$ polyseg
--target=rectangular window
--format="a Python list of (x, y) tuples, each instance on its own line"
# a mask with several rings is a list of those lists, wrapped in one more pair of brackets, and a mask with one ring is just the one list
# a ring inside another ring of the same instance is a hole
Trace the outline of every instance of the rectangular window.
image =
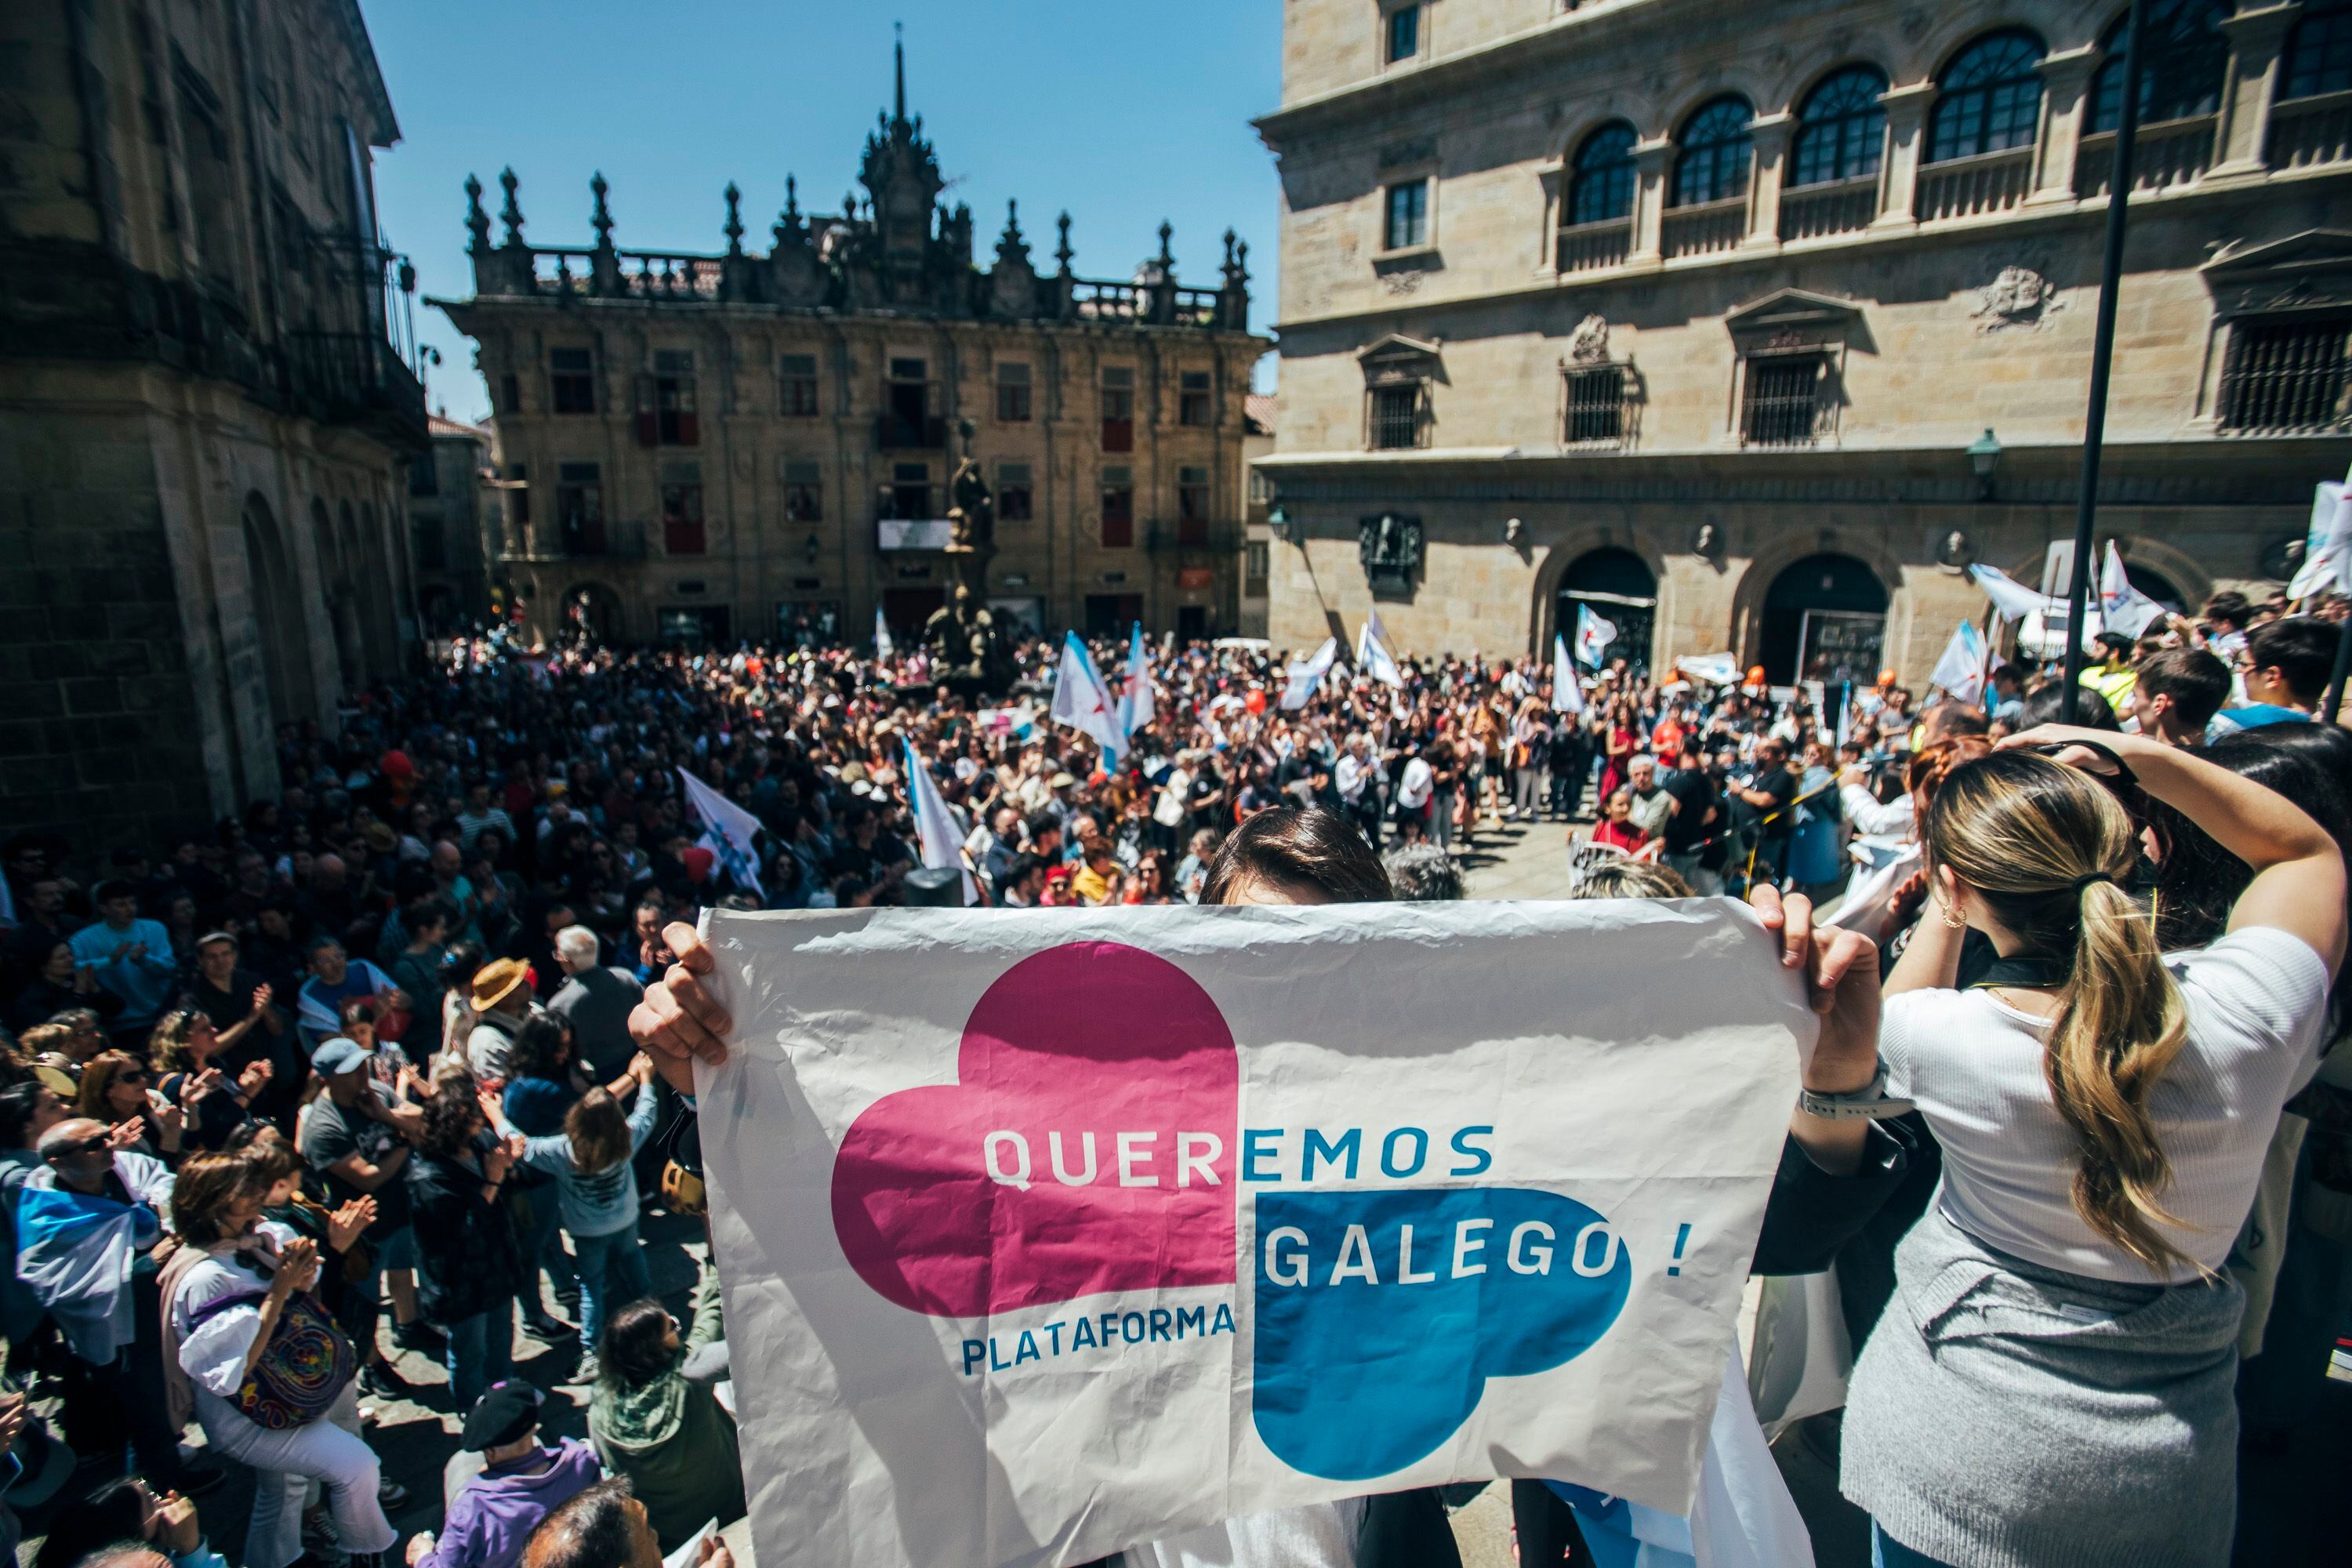
[(531, 518), (530, 492), (528, 487), (528, 468), (524, 463), (509, 464), (508, 477), (517, 487), (506, 492), (509, 497), (509, 512), (519, 547), (523, 540)]
[(832, 646), (837, 639), (840, 625), (838, 603), (831, 599), (783, 603), (778, 608), (778, 636), (785, 647), (795, 648)]
[(409, 467), (408, 494), (417, 497), (431, 497), (438, 494), (437, 469), (435, 454), (429, 450), (412, 458)]
[(998, 419), (1003, 422), (1023, 423), (1032, 419), (1031, 366), (1025, 363), (1003, 363), (996, 367), (996, 400)]
[(1133, 450), (1134, 372), (1129, 366), (1105, 366), (1101, 373), (1100, 403), (1101, 449), (1107, 452), (1128, 452)]
[(928, 464), (900, 464), (894, 465), (893, 479), (887, 496), (890, 518), (914, 521), (930, 520), (934, 517)]
[(556, 415), (593, 415), (596, 411), (592, 351), (584, 348), (557, 348), (550, 351), (550, 384), (551, 410)]
[(817, 360), (815, 354), (783, 354), (780, 360), (780, 414), (785, 417), (805, 418), (817, 416), (819, 413)]
[(512, 373), (505, 373), (500, 375), (498, 411), (509, 415), (519, 415), (522, 412), (520, 393), (520, 377)]
[(1211, 375), (1205, 372), (1183, 372), (1180, 378), (1179, 422), (1181, 426), (1205, 427), (1212, 424)]
[(882, 416), (880, 444), (884, 449), (937, 449), (944, 446), (944, 426), (938, 410), (938, 388), (930, 383), (924, 358), (891, 358), (887, 363), (885, 411)]
[(789, 522), (812, 522), (823, 521), (822, 466), (815, 461), (788, 460), (783, 464), (782, 478), (784, 516)]
[(1622, 445), (1625, 434), (1625, 374), (1616, 365), (1600, 365), (1566, 372), (1566, 413), (1564, 440), (1570, 445), (1613, 447)]
[(2240, 319), (2231, 322), (2217, 405), (2217, 426), (2225, 432), (2250, 434), (2326, 432), (2347, 427), (2347, 331), (2352, 325), (2344, 318), (2263, 321)]
[(1244, 593), (1248, 596), (1262, 597), (1266, 595), (1270, 559), (1270, 547), (1266, 542), (1253, 542), (1245, 544)]
[(691, 351), (657, 351), (655, 374), (639, 377), (635, 419), (638, 444), (646, 446), (695, 446), (699, 445), (696, 384)]
[(410, 519), (410, 531), (417, 567), (424, 572), (445, 570), (447, 564), (443, 519), (437, 515), (412, 515)]
[(592, 463), (561, 464), (557, 497), (559, 531), (563, 552), (568, 555), (600, 556), (605, 553), (606, 546), (599, 465)]
[(1831, 364), (1827, 355), (1799, 353), (1748, 359), (1741, 418), (1743, 446), (1790, 447), (1814, 445), (1823, 426)]
[(1101, 542), (1107, 548), (1129, 548), (1134, 543), (1134, 493), (1131, 469), (1125, 467), (1107, 467), (1101, 470)]
[(1423, 385), (1416, 382), (1402, 384), (1376, 387), (1370, 393), (1370, 446), (1378, 450), (1412, 448), (1420, 445)]
[(1247, 482), (1247, 500), (1254, 505), (1270, 505), (1275, 496), (1270, 478), (1262, 470), (1254, 467), (1248, 470)]
[(672, 555), (699, 555), (706, 552), (707, 542), (703, 511), (703, 486), (698, 482), (665, 482), (660, 488), (660, 502), (666, 551)]
[(1398, 6), (1389, 12), (1386, 20), (1385, 57), (1389, 64), (1412, 58), (1420, 50), (1419, 24), (1420, 5), (1416, 4)]
[(1205, 467), (1181, 467), (1178, 471), (1178, 544), (1184, 548), (1205, 548), (1209, 542), (1212, 503), (1210, 469)]
[(1385, 195), (1384, 249), (1395, 251), (1426, 244), (1428, 182), (1424, 177), (1387, 186)]
[(996, 515), (999, 521), (1028, 521), (1034, 519), (1034, 492), (1031, 466), (1026, 463), (1003, 462), (999, 465), (999, 478), (996, 497)]

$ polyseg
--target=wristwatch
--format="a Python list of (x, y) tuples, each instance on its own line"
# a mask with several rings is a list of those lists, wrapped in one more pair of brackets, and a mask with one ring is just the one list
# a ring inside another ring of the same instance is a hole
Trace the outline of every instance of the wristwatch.
[(1883, 1121), (1903, 1116), (1916, 1109), (1916, 1101), (1885, 1096), (1886, 1073), (1883, 1062), (1877, 1066), (1869, 1083), (1860, 1089), (1845, 1093), (1829, 1094), (1808, 1089), (1801, 1089), (1800, 1105), (1804, 1113), (1827, 1120), (1858, 1120)]

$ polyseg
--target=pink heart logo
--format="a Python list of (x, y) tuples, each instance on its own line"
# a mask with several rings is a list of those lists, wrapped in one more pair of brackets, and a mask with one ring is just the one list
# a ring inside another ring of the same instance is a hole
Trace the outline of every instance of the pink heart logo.
[(1121, 943), (1079, 942), (1021, 960), (992, 983), (971, 1011), (961, 1040), (957, 1084), (906, 1089), (875, 1101), (853, 1123), (835, 1158), (832, 1198), (836, 1234), (849, 1264), (875, 1291), (900, 1306), (930, 1315), (969, 1318), (1115, 1291), (1234, 1282), (1234, 1165), (1238, 1065), (1230, 1029), (1208, 994), (1172, 963)]

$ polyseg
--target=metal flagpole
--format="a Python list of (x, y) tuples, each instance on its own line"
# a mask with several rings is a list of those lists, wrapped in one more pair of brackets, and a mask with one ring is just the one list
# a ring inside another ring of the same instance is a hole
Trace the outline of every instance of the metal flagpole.
[(2103, 275), (2097, 313), (2068, 604), (2067, 639), (2061, 711), (2062, 723), (2076, 723), (2084, 657), (2083, 631), (2087, 618), (2088, 586), (2096, 566), (2093, 555), (2098, 479), (2107, 401), (2138, 108), (2139, 64), (2146, 0), (2132, 0), (2127, 26), (2118, 124), (2111, 170)]

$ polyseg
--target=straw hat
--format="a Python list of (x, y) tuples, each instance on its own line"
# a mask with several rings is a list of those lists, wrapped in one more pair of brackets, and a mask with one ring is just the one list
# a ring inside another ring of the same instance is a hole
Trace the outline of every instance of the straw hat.
[(526, 982), (529, 974), (528, 965), (520, 959), (500, 959), (483, 965), (471, 982), (471, 1005), (476, 1012), (488, 1012)]

